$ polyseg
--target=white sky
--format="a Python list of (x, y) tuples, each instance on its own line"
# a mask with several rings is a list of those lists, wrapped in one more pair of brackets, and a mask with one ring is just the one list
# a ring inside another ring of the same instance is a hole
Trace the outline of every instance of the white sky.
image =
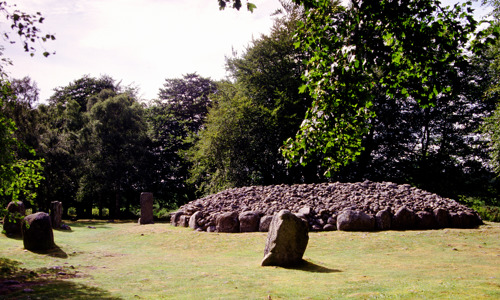
[(64, 86), (86, 74), (96, 77), (107, 74), (124, 85), (132, 84), (139, 87), (142, 98), (151, 100), (156, 97), (166, 78), (179, 78), (188, 73), (196, 72), (200, 75), (216, 80), (225, 78), (225, 56), (230, 56), (233, 48), (241, 52), (254, 37), (269, 33), (273, 18), (269, 15), (280, 7), (279, 0), (253, 0), (258, 7), (252, 14), (243, 7), (239, 12), (233, 9), (219, 10), (217, 0), (24, 0), (8, 2), (15, 3), (23, 11), (33, 13), (40, 11), (45, 18), (43, 28), (45, 33), (55, 34), (56, 40), (42, 44), (48, 52), (57, 52), (47, 58), (43, 57), (43, 47), (33, 58), (24, 52), (21, 43), (6, 46), (5, 56), (11, 58), (14, 64), (7, 69), (11, 77), (18, 78), (29, 76), (38, 83), (41, 101), (49, 98), (56, 87)]
[[(244, 6), (240, 11), (228, 8), (219, 12), (217, 0), (10, 0), (9, 4), (17, 4), (18, 8), (27, 13), (41, 12), (44, 17), (43, 33), (55, 34), (57, 40), (39, 45), (37, 54), (33, 57), (23, 51), (21, 42), (14, 45), (5, 45), (5, 56), (11, 58), (14, 65), (6, 69), (13, 79), (29, 76), (36, 82), (40, 91), (40, 100), (44, 101), (52, 95), (54, 88), (65, 86), (87, 74), (94, 77), (108, 75), (125, 85), (131, 84), (140, 88), (140, 97), (146, 100), (155, 99), (166, 78), (179, 78), (185, 74), (195, 72), (202, 76), (216, 80), (225, 78), (225, 56), (231, 56), (233, 48), (241, 53), (253, 38), (259, 38), (261, 34), (268, 34), (273, 22), (272, 14), (280, 5), (278, 0), (252, 0), (258, 6), (254, 13), (248, 12)], [(57, 53), (46, 58), (42, 56), (43, 46), (48, 51)], [(444, 4), (452, 4), (458, 2), (449, 0)]]

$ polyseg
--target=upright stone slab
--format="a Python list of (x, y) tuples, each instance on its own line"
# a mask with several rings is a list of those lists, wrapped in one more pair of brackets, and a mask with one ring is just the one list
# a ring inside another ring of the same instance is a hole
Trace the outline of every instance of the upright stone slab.
[(52, 227), (52, 228), (57, 229), (61, 228), (62, 215), (63, 211), (63, 207), (61, 202), (57, 201), (52, 201), (50, 205), (50, 216)]
[(445, 228), (450, 227), (450, 215), (448, 211), (442, 208), (436, 208), (433, 212), (434, 216), (438, 226), (438, 228)]
[(149, 192), (142, 192), (140, 196), (141, 214), (141, 216), (139, 220), (139, 224), (143, 225), (144, 224), (152, 224), (154, 223), (153, 214), (153, 194)]
[(216, 232), (232, 233), (236, 233), (240, 232), (239, 215), (237, 212), (229, 212), (219, 215), (216, 219)]
[(171, 214), (171, 225), (175, 226), (179, 226), (180, 221), (180, 217), (184, 215), (184, 212), (182, 211), (178, 211)]
[(3, 228), (7, 236), (21, 235), (22, 231), (22, 220), (25, 215), (25, 207), (22, 201), (16, 201), (18, 202), (11, 201), (7, 206), (7, 213), (4, 219)]
[(409, 230), (417, 228), (417, 219), (418, 221), (416, 214), (411, 210), (404, 206), (400, 208), (395, 212), (395, 213), (392, 220), (392, 229), (401, 230)]
[(39, 212), (34, 214), (29, 215), (24, 218), (22, 229), (23, 237), (24, 248), (28, 250), (35, 251), (42, 250), (48, 250), (54, 248), (55, 246), (52, 227), (50, 218), (49, 214), (43, 212)]
[(259, 229), (260, 232), (268, 232), (269, 230), (270, 225), (273, 218), (273, 216), (268, 215), (264, 215), (260, 220)]
[(198, 221), (203, 217), (203, 215), (200, 211), (196, 211), (189, 219), (189, 227), (195, 230), (196, 229), (200, 228), (199, 227)]
[(260, 219), (260, 217), (258, 213), (247, 211), (248, 212), (243, 212), (239, 214), (240, 233), (241, 232), (255, 232), (259, 231)]
[(283, 210), (273, 217), (268, 234), (264, 253), (264, 257), (261, 264), (263, 266), (283, 266), (283, 267), (295, 265), (301, 262), (308, 243), (308, 225), (298, 217), (287, 210)]
[(391, 226), (392, 217), (390, 207), (385, 209), (377, 212), (377, 213), (375, 217), (376, 221), (376, 226), (378, 230), (388, 230), (392, 227)]

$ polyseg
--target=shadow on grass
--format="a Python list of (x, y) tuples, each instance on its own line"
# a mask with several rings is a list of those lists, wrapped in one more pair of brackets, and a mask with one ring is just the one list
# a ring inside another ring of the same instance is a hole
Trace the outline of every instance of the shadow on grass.
[(60, 258), (64, 259), (68, 258), (68, 257), (67, 253), (58, 246), (56, 245), (55, 247), (49, 250), (29, 250), (32, 252), (37, 254)]
[(6, 237), (11, 239), (18, 240), (22, 241), (23, 239), (22, 234), (4, 234)]
[(298, 264), (293, 266), (287, 267), (286, 268), (286, 269), (290, 269), (303, 271), (317, 273), (335, 273), (342, 272), (341, 270), (333, 269), (318, 265), (312, 262), (307, 261), (305, 260), (301, 260), (303, 261)]
[[(95, 228), (104, 229), (111, 229), (111, 227), (106, 225), (109, 225), (110, 223), (99, 221), (87, 220), (89, 221), (78, 220), (80, 221), (64, 223), (67, 225), (72, 228), (82, 228), (97, 229)], [(72, 230), (68, 231), (65, 232), (72, 232)]]
[(42, 268), (33, 270), (21, 268), (22, 263), (18, 261), (6, 258), (0, 257), (0, 299), (93, 299), (116, 300), (121, 298), (112, 295), (108, 291), (95, 287), (73, 282), (69, 279), (82, 276), (72, 267), (67, 268), (61, 267)]
[(0, 298), (5, 295), (7, 299), (93, 299), (118, 300), (122, 298), (111, 295), (109, 292), (99, 288), (64, 280), (55, 280), (51, 281), (41, 280), (36, 280), (15, 284), (10, 283), (7, 285), (0, 281)]

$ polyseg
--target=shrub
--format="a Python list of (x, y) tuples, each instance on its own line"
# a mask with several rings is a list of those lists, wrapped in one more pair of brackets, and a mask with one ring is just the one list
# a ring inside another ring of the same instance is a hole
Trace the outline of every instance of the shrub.
[(459, 201), (464, 204), (473, 209), (476, 210), (483, 220), (484, 221), (496, 222), (500, 222), (500, 206), (487, 205), (486, 203), (497, 203), (496, 199), (490, 199), (486, 200), (481, 198), (475, 197), (471, 197), (461, 196)]

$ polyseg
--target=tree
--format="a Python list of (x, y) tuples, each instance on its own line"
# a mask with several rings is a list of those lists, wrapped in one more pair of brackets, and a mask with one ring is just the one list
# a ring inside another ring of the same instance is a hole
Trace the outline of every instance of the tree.
[(311, 54), (304, 77), (306, 83), (301, 89), (310, 93), (315, 99), (307, 114), (295, 139), (289, 139), (283, 149), (283, 153), (289, 161), (305, 164), (320, 156), (328, 175), (353, 161), (362, 154), (362, 140), (370, 131), (370, 120), (375, 117), (373, 90), (377, 89), (392, 101), (399, 99), (416, 102), (422, 108), (434, 106), (438, 98), (456, 96), (470, 63), (466, 54), (470, 40), (477, 27), (477, 22), (473, 19), (470, 7), (457, 5), (452, 9), (441, 7), (440, 2), (432, 0), (409, 0), (405, 1), (353, 1), (349, 9), (341, 9), (327, 1), (298, 1), (310, 7), (307, 18), (299, 31), (297, 45)]
[(241, 56), (227, 59), (227, 68), (243, 93), (256, 106), (270, 111), (261, 114), (269, 114), (268, 131), (261, 133), (267, 136), (260, 148), (266, 149), (265, 153), (270, 156), (266, 159), (265, 166), (253, 166), (253, 168), (262, 168), (264, 175), (262, 184), (276, 184), (286, 182), (312, 182), (320, 180), (316, 166), (310, 165), (306, 167), (297, 166), (293, 168), (286, 168), (286, 163), (278, 150), (286, 139), (296, 133), (305, 115), (305, 112), (312, 102), (310, 95), (298, 92), (303, 83), (301, 76), (305, 70), (303, 62), (307, 57), (306, 53), (294, 46), (294, 36), (300, 23), (304, 17), (304, 10), (290, 2), (281, 1), (282, 8), (277, 14), (269, 35), (263, 35), (252, 42)]
[[(55, 40), (55, 36), (52, 34), (43, 34), (38, 26), (42, 24), (45, 19), (40, 12), (33, 14), (23, 12), (15, 8), (16, 5), (8, 5), (6, 1), (2, 1), (0, 4), (0, 11), (10, 24), (10, 29), (21, 39), (25, 52), (28, 52), (32, 57), (36, 53), (36, 49), (33, 44), (40, 41), (45, 42), (51, 40)], [(11, 33), (6, 31), (2, 34), (7, 41), (12, 44), (17, 42), (11, 38)], [(47, 51), (43, 51), (43, 56), (48, 56), (51, 54)]]
[[(19, 149), (27, 149), (30, 154), (34, 156), (35, 152), (27, 147), (15, 137), (16, 124), (6, 113), (10, 108), (10, 101), (15, 97), (10, 83), (6, 78), (4, 67), (5, 64), (12, 64), (9, 58), (2, 58), (0, 65), (0, 205), (3, 206), (10, 200), (27, 200), (30, 204), (36, 196), (35, 189), (43, 178), (40, 174), (42, 167), (43, 159), (26, 159), (18, 156)], [(36, 26), (44, 21), (40, 13), (32, 15), (17, 10), (11, 11), (11, 7), (4, 0), (0, 4), (0, 11), (10, 24), (10, 29), (22, 40), (24, 49), (33, 56), (36, 50), (32, 44), (39, 40), (44, 41), (56, 39), (52, 34), (43, 35)], [(9, 31), (3, 31), (4, 42), (15, 43)], [(4, 48), (0, 45), (0, 56)], [(44, 56), (50, 55), (46, 50)]]
[(211, 79), (202, 77), (194, 73), (184, 75), (182, 79), (166, 79), (164, 86), (159, 92), (159, 101), (163, 107), (170, 111), (174, 112), (177, 118), (184, 121), (189, 132), (197, 133), (203, 125), (210, 105), (210, 100), (209, 95), (216, 92), (216, 85)]
[(99, 94), (100, 100), (89, 106), (88, 117), (89, 121), (87, 126), (88, 134), (85, 138), (84, 146), (87, 150), (85, 154), (84, 175), (81, 179), (79, 189), (81, 195), (89, 205), (93, 204), (92, 200), (87, 198), (94, 197), (104, 200), (110, 209), (111, 217), (117, 219), (120, 215), (120, 211), (124, 206), (122, 201), (126, 193), (135, 190), (136, 194), (134, 198), (138, 198), (137, 194), (142, 187), (141, 178), (144, 173), (142, 162), (146, 154), (147, 139), (146, 132), (146, 124), (143, 117), (143, 107), (130, 95), (126, 93), (114, 95), (105, 90)]
[[(496, 99), (497, 103), (497, 107), (490, 116), (486, 118), (482, 127), (482, 132), (488, 137), (490, 148), (490, 154), (495, 172), (500, 176), (500, 102), (498, 97), (500, 90), (500, 38), (498, 38), (485, 51), (481, 52), (481, 59), (486, 62), (485, 67), (490, 75), (491, 80), (491, 84), (486, 91), (485, 96), (491, 98)], [(483, 1), (483, 4), (487, 4), (493, 6), (493, 11), (491, 14), (494, 18), (496, 25), (499, 25), (500, 7), (499, 1), (489, 0), (491, 1)], [(498, 28), (493, 28), (490, 30), (495, 30)]]
[(193, 149), (191, 160), (193, 164), (191, 181), (196, 184), (202, 194), (216, 192), (224, 188), (248, 185), (267, 185), (305, 181), (309, 182), (318, 180), (315, 168), (306, 169), (302, 168), (287, 169), (285, 162), (278, 150), (285, 139), (296, 132), (304, 116), (305, 111), (312, 101), (308, 95), (299, 94), (298, 88), (303, 84), (300, 76), (303, 71), (302, 60), (305, 54), (293, 46), (293, 39), (302, 11), (293, 5), (283, 2), (283, 13), (276, 17), (270, 35), (264, 35), (252, 41), (244, 53), (227, 59), (227, 68), (230, 72), (233, 83), (229, 82), (220, 83), (218, 91), (213, 97), (213, 105), (210, 110), (205, 127), (200, 134), (200, 139)]
[(188, 170), (191, 164), (186, 158), (185, 152), (196, 142), (198, 134), (205, 124), (207, 112), (212, 102), (209, 95), (218, 91), (216, 85), (211, 79), (202, 77), (196, 74), (186, 74), (181, 79), (166, 79), (164, 86), (159, 93), (159, 99), (152, 104), (147, 110), (147, 120), (150, 128), (149, 135), (152, 141), (150, 148), (152, 156), (152, 169), (150, 181), (157, 199), (163, 199), (166, 205), (170, 206), (183, 204), (191, 198), (193, 194), (191, 187), (187, 186)]
[(275, 138), (271, 134), (272, 119), (271, 111), (262, 106), (256, 105), (235, 86), (230, 83), (220, 83), (218, 92), (214, 97), (215, 106), (210, 110), (207, 120), (205, 129), (201, 131), (199, 140), (192, 149), (191, 160), (193, 164), (190, 181), (197, 186), (198, 191), (204, 194), (217, 192), (223, 189), (249, 185), (262, 184), (265, 176), (271, 176), (274, 163), (271, 159), (273, 149), (269, 149), (266, 142)]
[(24, 200), (31, 205), (36, 196), (36, 189), (43, 178), (41, 174), (43, 159), (28, 159), (20, 157), (18, 154), (21, 148), (26, 148), (33, 158), (35, 156), (35, 152), (27, 147), (15, 137), (16, 126), (13, 120), (6, 116), (5, 109), (9, 104), (9, 100), (15, 97), (8, 81), (1, 79), (0, 86), (0, 160), (0, 205), (6, 208), (6, 204), (11, 201)]
[(87, 103), (90, 98), (97, 95), (104, 90), (110, 90), (114, 92), (118, 92), (122, 91), (119, 84), (115, 83), (114, 79), (106, 75), (102, 76), (99, 78), (94, 78), (86, 75), (81, 78), (76, 80), (68, 85), (68, 86), (56, 88), (54, 94), (49, 98), (49, 103), (53, 105), (65, 105), (68, 101), (73, 100), (78, 103), (82, 112), (87, 111)]
[[(232, 5), (232, 8), (239, 10), (242, 6), (242, 1), (240, 0), (218, 0), (220, 10), (224, 10), (228, 5)], [(253, 11), (256, 7), (256, 5), (247, 1), (246, 6), (248, 11), (253, 12)]]

